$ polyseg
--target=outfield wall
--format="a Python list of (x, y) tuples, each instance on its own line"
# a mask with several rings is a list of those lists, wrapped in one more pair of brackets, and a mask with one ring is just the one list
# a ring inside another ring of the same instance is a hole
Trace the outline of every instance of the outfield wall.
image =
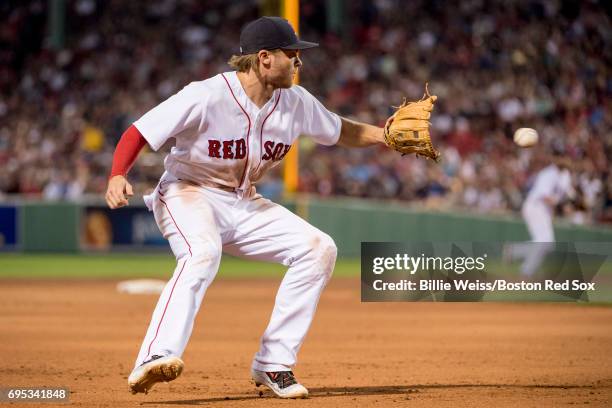
[[(303, 208), (307, 219), (314, 225), (330, 234), (335, 240), (342, 256), (359, 256), (361, 241), (476, 241), (480, 242), (495, 241), (524, 241), (529, 240), (528, 232), (521, 218), (516, 216), (503, 216), (477, 215), (465, 212), (434, 212), (395, 203), (348, 199), (336, 199), (332, 200), (313, 200), (300, 203), (297, 208)], [(557, 241), (577, 242), (612, 242), (612, 227), (585, 227), (556, 222), (555, 227), (555, 234)]]
[[(427, 211), (397, 203), (368, 200), (348, 199), (336, 199), (324, 200), (301, 197), (284, 205), (333, 237), (338, 245), (340, 256), (351, 257), (359, 256), (361, 241), (522, 241), (528, 239), (527, 231), (520, 218), (509, 216), (483, 216), (466, 213), (456, 213)], [(152, 215), (143, 205), (135, 205), (111, 212), (101, 201), (84, 204), (61, 203), (22, 202), (0, 205), (0, 249), (30, 252), (63, 252), (129, 250), (168, 250), (167, 242), (160, 235)], [(554, 227), (558, 241), (612, 242), (612, 227), (583, 227), (557, 223)]]

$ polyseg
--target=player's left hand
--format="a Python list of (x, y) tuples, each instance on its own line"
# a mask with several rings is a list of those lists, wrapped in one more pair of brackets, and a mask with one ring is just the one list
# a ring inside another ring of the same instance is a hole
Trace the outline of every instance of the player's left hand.
[(440, 157), (440, 153), (433, 146), (431, 141), (429, 128), (430, 124), (429, 119), (437, 97), (429, 94), (426, 83), (425, 90), (425, 94), (421, 100), (412, 102), (404, 102), (388, 120), (384, 128), (384, 135), (385, 143), (391, 148), (403, 154), (415, 153), (418, 156), (424, 156), (435, 161), (439, 161)]
[(129, 205), (128, 197), (133, 196), (133, 189), (131, 185), (123, 175), (117, 175), (112, 177), (109, 181), (105, 197), (107, 204), (109, 208), (114, 209)]

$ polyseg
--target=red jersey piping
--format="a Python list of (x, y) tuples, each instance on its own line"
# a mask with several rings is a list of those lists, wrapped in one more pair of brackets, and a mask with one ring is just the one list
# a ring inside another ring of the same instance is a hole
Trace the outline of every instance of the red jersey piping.
[(281, 91), (279, 88), (279, 93), (277, 99), (273, 108), (270, 113), (266, 116), (262, 123), (262, 125), (260, 131), (260, 160), (255, 170), (254, 169), (254, 173), (256, 173), (260, 166), (262, 162), (263, 150), (263, 131), (265, 124), (267, 120), (275, 110), (280, 100), (281, 95)]
[(248, 122), (248, 129), (246, 139), (246, 159), (245, 164), (240, 182), (237, 188), (241, 187), (244, 181), (248, 167), (249, 161), (249, 139), (251, 127), (251, 121), (249, 115), (239, 102), (236, 97), (227, 79), (224, 74), (221, 74), (227, 85), (234, 99), (240, 108), (247, 118)]

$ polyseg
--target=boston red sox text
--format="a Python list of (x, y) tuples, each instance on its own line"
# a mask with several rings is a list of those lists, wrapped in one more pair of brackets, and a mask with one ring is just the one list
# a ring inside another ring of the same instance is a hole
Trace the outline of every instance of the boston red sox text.
[(489, 282), (477, 280), (471, 281), (466, 279), (449, 281), (438, 279), (422, 279), (417, 282), (404, 279), (396, 282), (385, 282), (381, 280), (375, 280), (373, 283), (374, 290), (381, 291), (447, 291), (451, 290), (464, 291), (538, 291), (546, 290), (547, 291), (571, 290), (573, 291), (596, 290), (596, 284), (591, 282), (585, 282), (578, 280), (567, 280), (559, 282), (551, 280), (546, 280), (543, 282), (530, 282), (522, 280), (517, 282), (512, 282), (502, 279), (497, 279)]

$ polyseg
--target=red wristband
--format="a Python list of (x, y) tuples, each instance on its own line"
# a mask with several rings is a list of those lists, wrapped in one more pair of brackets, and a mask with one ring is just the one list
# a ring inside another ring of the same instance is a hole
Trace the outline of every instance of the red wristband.
[(134, 164), (141, 149), (147, 144), (146, 140), (135, 126), (131, 125), (123, 134), (116, 147), (113, 158), (111, 173), (109, 178), (118, 175), (126, 176), (128, 172)]

